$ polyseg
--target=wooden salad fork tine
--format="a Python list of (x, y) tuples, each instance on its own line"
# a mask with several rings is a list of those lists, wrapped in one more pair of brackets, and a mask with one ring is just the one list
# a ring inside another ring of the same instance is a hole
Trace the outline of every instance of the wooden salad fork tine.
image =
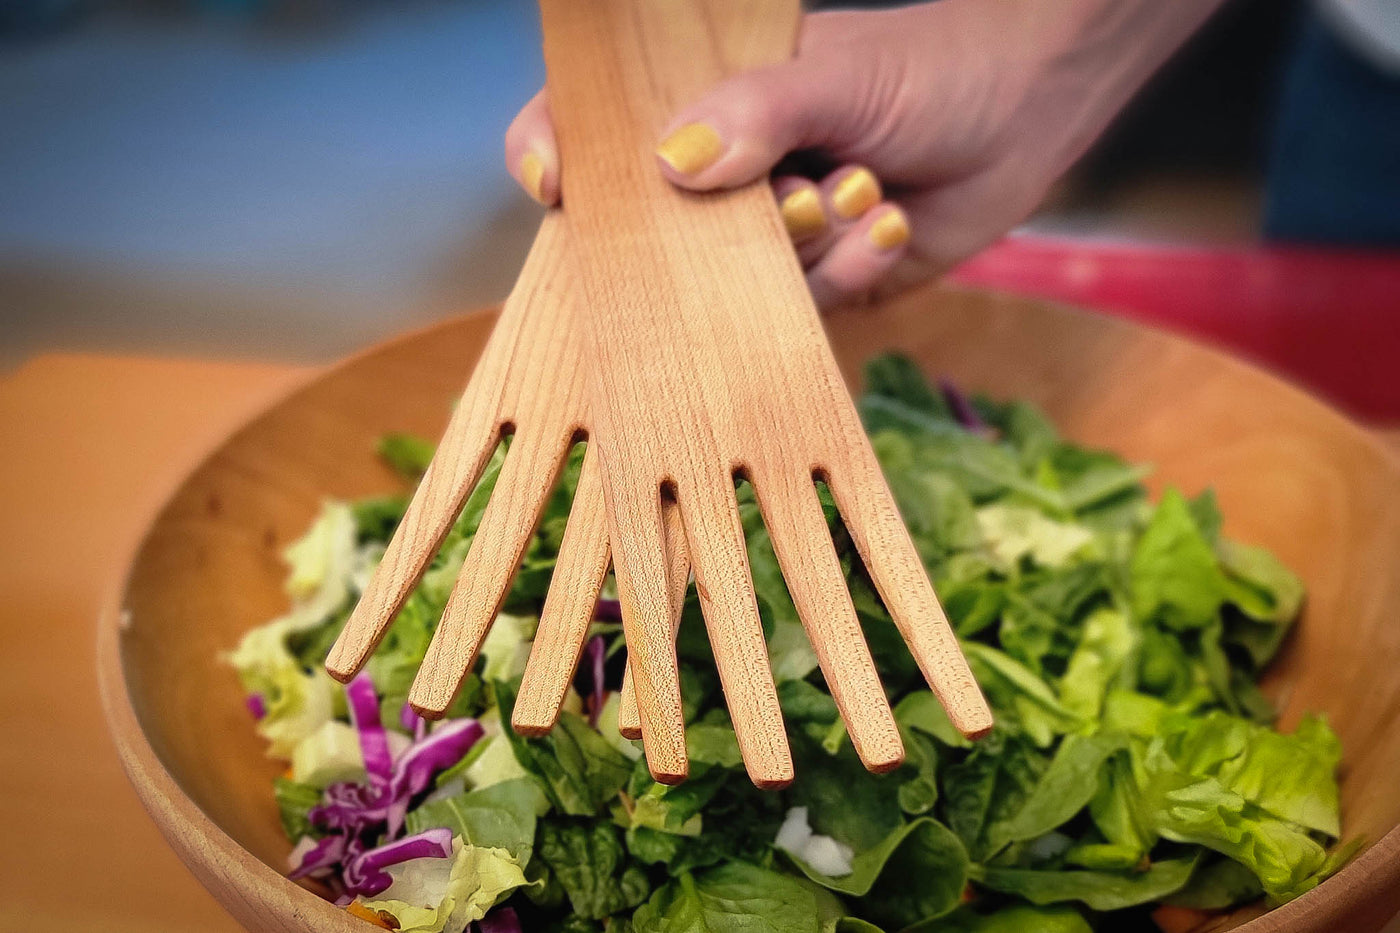
[[(684, 770), (687, 765), (671, 623), (662, 515), (663, 490), (676, 499), (716, 662), (749, 775), (761, 787), (789, 783), (793, 769), (756, 605), (734, 490), (737, 475), (751, 480), (782, 571), (858, 754), (871, 770), (888, 770), (902, 761), (903, 746), (858, 622), (821, 509), (815, 481), (827, 483), (870, 575), (931, 686), (960, 730), (974, 736), (990, 730), (991, 718), (901, 520), (832, 355), (770, 191), (763, 183), (716, 195), (689, 195), (670, 186), (656, 169), (653, 146), (668, 117), (720, 78), (724, 64), (712, 38), (722, 32), (702, 6), (681, 0), (541, 0), (551, 110), (561, 149), (563, 191), (578, 284), (584, 297), (594, 443), (600, 457), (614, 565), (648, 762), (654, 770)], [(765, 15), (796, 17), (796, 4), (751, 4)]]
[[(689, 587), (691, 566), (683, 525), (676, 502), (668, 497), (662, 502), (662, 521), (666, 564), (668, 609), (671, 621), (671, 639), (673, 646), (680, 625), (686, 593)], [(622, 681), (618, 714), (618, 729), (624, 737), (635, 740), (643, 737), (630, 658)]]
[[(567, 247), (568, 233), (557, 210), (546, 215), (533, 246), (436, 453), (381, 560), (327, 659), (326, 668), (338, 680), (347, 681), (363, 667), (432, 560), (504, 434), (512, 435), (508, 451), (480, 523), (410, 695), (410, 701), (423, 715), (440, 716), (449, 706), (503, 600), (572, 444), (587, 430), (587, 402)], [(608, 566), (606, 539), (600, 526), (601, 549), (577, 533), (561, 552), (550, 595), (568, 594), (564, 603), (555, 598), (553, 615), (578, 613), (585, 628)], [(597, 454), (586, 451), (571, 514), (602, 515), (603, 506)]]

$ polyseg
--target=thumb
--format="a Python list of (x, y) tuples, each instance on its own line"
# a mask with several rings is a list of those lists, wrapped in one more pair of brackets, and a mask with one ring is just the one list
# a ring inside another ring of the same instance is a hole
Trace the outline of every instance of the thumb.
[(866, 110), (861, 82), (832, 61), (806, 57), (737, 75), (718, 84), (701, 99), (682, 111), (670, 124), (655, 152), (663, 174), (676, 185), (696, 191), (737, 187), (766, 176), (783, 157), (794, 150), (821, 147), (837, 157), (854, 142), (859, 113)]

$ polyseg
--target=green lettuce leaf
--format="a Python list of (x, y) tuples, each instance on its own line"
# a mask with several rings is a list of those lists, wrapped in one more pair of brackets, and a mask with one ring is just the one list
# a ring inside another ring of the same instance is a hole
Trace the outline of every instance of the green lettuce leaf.
[(1089, 614), (1085, 620), (1080, 638), (1069, 658), (1059, 685), (1059, 698), (1064, 708), (1087, 721), (1099, 719), (1106, 698), (1111, 688), (1124, 682), (1129, 662), (1138, 645), (1138, 636), (1127, 614), (1118, 609), (1102, 608)]
[(1230, 791), (1275, 816), (1336, 838), (1340, 833), (1338, 790), (1335, 774), (1340, 758), (1340, 745), (1323, 718), (1306, 717), (1293, 735), (1282, 734), (1216, 710), (1203, 716), (1172, 716), (1163, 726), (1163, 748), (1179, 768), (1190, 774), (1212, 777)]
[(406, 479), (416, 481), (425, 473), (435, 452), (435, 444), (418, 436), (406, 433), (390, 433), (380, 438), (377, 448), (379, 457)]
[(450, 924), (456, 931), (483, 917), (489, 910), (516, 889), (528, 884), (519, 864), (504, 850), (465, 845), (454, 837), (452, 860), (427, 858), (414, 859), (386, 869), (393, 879), (391, 886), (375, 898), (361, 900), (367, 908), (393, 915), (400, 933), (440, 933)]
[(322, 791), (318, 787), (293, 781), (283, 777), (279, 777), (274, 780), (274, 796), (278, 807), (281, 824), (288, 839), (297, 840), (304, 836), (317, 836), (321, 834), (310, 824), (308, 816), (309, 811), (321, 802)]
[(1266, 892), (1277, 901), (1292, 899), (1311, 887), (1327, 859), (1325, 849), (1297, 824), (1274, 817), (1211, 777), (1199, 777), (1179, 770), (1160, 747), (1149, 749), (1140, 779), (1141, 807), (1145, 820), (1158, 834), (1173, 841), (1201, 845), (1241, 862), (1255, 873)]
[(1133, 611), (1138, 618), (1156, 618), (1169, 629), (1179, 631), (1201, 627), (1216, 619), (1225, 597), (1226, 583), (1213, 549), (1198, 525), (1187, 500), (1177, 490), (1168, 490), (1163, 496), (1142, 536), (1138, 541), (1131, 558), (1132, 598)]

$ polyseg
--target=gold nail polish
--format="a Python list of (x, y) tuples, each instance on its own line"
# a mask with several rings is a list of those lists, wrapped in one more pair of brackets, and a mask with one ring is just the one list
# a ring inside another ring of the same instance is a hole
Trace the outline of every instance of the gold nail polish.
[(826, 226), (826, 220), (820, 198), (815, 189), (810, 187), (802, 187), (788, 194), (781, 202), (780, 209), (789, 237), (795, 242), (807, 239), (821, 232)]
[(717, 131), (706, 123), (690, 123), (679, 128), (664, 139), (656, 149), (657, 155), (678, 172), (689, 175), (697, 173), (715, 163), (723, 153), (724, 146)]
[(866, 168), (858, 168), (841, 180), (832, 191), (831, 200), (833, 207), (839, 216), (845, 219), (855, 219), (880, 202), (882, 194), (879, 184), (875, 177)]
[(531, 151), (525, 153), (521, 160), (520, 171), (522, 180), (529, 194), (539, 203), (545, 204), (542, 188), (542, 182), (544, 171), (544, 164), (539, 155)]
[(878, 249), (884, 251), (892, 250), (905, 244), (910, 239), (910, 229), (903, 212), (897, 209), (892, 209), (880, 216), (870, 227), (867, 234), (869, 241)]

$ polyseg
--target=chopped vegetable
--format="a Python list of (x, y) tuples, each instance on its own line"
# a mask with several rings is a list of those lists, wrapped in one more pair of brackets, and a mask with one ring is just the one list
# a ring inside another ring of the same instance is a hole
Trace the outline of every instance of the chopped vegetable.
[[(1254, 683), (1283, 643), (1304, 602), (1302, 582), (1265, 550), (1223, 537), (1216, 499), (1168, 490), (1154, 505), (1141, 484), (1145, 469), (1065, 441), (1032, 406), (968, 397), (949, 383), (933, 388), (907, 359), (872, 360), (860, 408), (889, 483), (998, 724), (977, 744), (956, 733), (907, 652), (824, 488), (819, 490), (855, 605), (905, 742), (906, 763), (885, 776), (866, 773), (853, 751), (787, 590), (751, 486), (736, 489), (753, 581), (797, 769), (797, 782), (782, 792), (761, 792), (748, 783), (692, 588), (677, 641), (692, 775), (676, 787), (651, 780), (639, 745), (618, 733), (620, 608), (607, 581), (574, 683), (554, 732), (536, 740), (514, 735), (508, 723), (564, 530), (582, 456), (576, 447), (525, 554), (521, 570), (446, 720), (429, 726), (405, 702), (504, 459), (500, 449), (364, 674), (341, 689), (319, 667), (404, 508), (402, 496), (325, 506), (305, 538), (289, 547), (291, 612), (248, 634), (231, 656), (270, 754), (293, 765), (273, 786), (296, 877), (317, 878), (358, 918), (405, 933), (679, 933), (748, 930), (770, 933), (1007, 933), (1136, 928), (1152, 917), (1166, 930), (1210, 922), (1212, 914), (1262, 896), (1275, 905), (1305, 892), (1339, 869), (1356, 847), (1342, 844), (1336, 777), (1342, 749), (1322, 716), (1306, 716), (1287, 734), (1272, 728), (1273, 709)], [(408, 478), (427, 467), (432, 445), (401, 434), (382, 443), (384, 457)]]

